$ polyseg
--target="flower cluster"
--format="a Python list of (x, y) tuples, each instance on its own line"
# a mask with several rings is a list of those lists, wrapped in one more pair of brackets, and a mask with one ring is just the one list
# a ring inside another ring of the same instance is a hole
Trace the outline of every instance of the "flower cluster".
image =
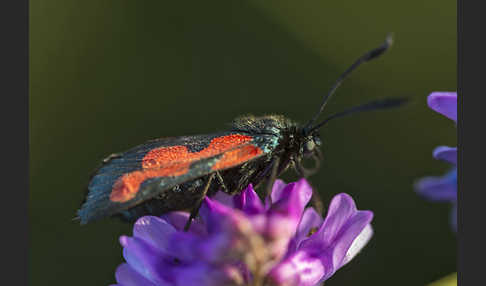
[(373, 233), (370, 223), (373, 216), (372, 211), (361, 211), (357, 209), (353, 200), (349, 195), (342, 193), (335, 196), (330, 203), (325, 220), (312, 207), (305, 208), (312, 195), (312, 189), (305, 179), (287, 185), (278, 179), (274, 185), (271, 194), (263, 203), (250, 185), (241, 194), (231, 197), (221, 192), (210, 198), (205, 199), (198, 215), (187, 232), (182, 230), (189, 216), (184, 212), (173, 212), (160, 217), (146, 216), (139, 219), (134, 225), (132, 237), (122, 236), (119, 241), (123, 247), (123, 255), (126, 261), (117, 268), (116, 275), (117, 285), (213, 285), (319, 285), (352, 259), (368, 242)]
[[(421, 179), (415, 184), (415, 188), (420, 195), (431, 201), (444, 201), (452, 203), (453, 207), (451, 214), (451, 224), (455, 231), (457, 228), (457, 147), (439, 146), (434, 149), (433, 154), (433, 158), (450, 163), (452, 166), (451, 170), (441, 177), (426, 177)], [(434, 92), (429, 95), (427, 101), (430, 108), (439, 113), (456, 122), (457, 122), (457, 93), (453, 92)]]

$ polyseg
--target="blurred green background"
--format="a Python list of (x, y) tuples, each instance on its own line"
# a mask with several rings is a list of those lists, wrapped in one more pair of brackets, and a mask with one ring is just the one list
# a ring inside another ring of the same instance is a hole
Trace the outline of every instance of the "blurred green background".
[[(449, 227), (449, 205), (429, 203), (418, 197), (412, 187), (414, 180), (425, 175), (440, 175), (449, 169), (447, 165), (432, 159), (431, 152), (436, 145), (456, 145), (456, 131), (454, 123), (426, 108), (426, 96), (432, 91), (452, 91), (456, 89), (456, 0), (365, 1), (91, 1), (31, 0), (30, 5), (30, 214), (30, 285), (107, 285), (115, 282), (114, 269), (123, 261), (118, 236), (131, 233), (131, 226), (109, 219), (83, 226), (72, 220), (83, 198), (89, 174), (102, 158), (157, 137), (197, 134), (225, 130), (228, 122), (240, 114), (280, 113), (304, 123), (317, 109), (323, 95), (342, 71), (364, 52), (380, 44), (388, 32), (395, 32), (395, 45), (383, 57), (360, 68), (339, 90), (326, 109), (327, 114), (370, 100), (390, 96), (410, 96), (413, 102), (402, 109), (357, 115), (334, 121), (321, 131), (326, 159), (319, 173), (310, 178), (327, 205), (331, 197), (340, 192), (347, 192), (355, 198), (359, 209), (373, 209), (375, 235), (367, 247), (349, 264), (334, 275), (325, 285), (424, 285), (456, 270), (456, 236)], [(291, 172), (284, 177), (288, 180), (296, 178)]]

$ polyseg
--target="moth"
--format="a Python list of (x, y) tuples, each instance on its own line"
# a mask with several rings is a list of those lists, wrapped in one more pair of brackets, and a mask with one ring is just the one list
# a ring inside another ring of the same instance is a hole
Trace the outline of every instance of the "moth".
[[(254, 116), (242, 116), (232, 122), (230, 130), (212, 134), (154, 139), (122, 153), (112, 154), (103, 160), (101, 165), (94, 173), (89, 183), (87, 196), (78, 213), (81, 225), (101, 218), (116, 215), (127, 221), (133, 221), (144, 215), (157, 215), (176, 210), (191, 210), (191, 219), (195, 216), (199, 206), (205, 196), (211, 196), (220, 189), (229, 194), (237, 194), (250, 184), (257, 186), (266, 180), (270, 182), (290, 168), (294, 169), (299, 176), (307, 177), (316, 171), (322, 158), (319, 129), (333, 119), (359, 112), (382, 109), (399, 106), (406, 101), (402, 98), (390, 98), (369, 102), (332, 115), (321, 121), (317, 121), (327, 102), (344, 79), (361, 64), (381, 56), (391, 45), (393, 39), (389, 35), (383, 44), (359, 57), (338, 79), (324, 98), (317, 113), (304, 125), (300, 125), (290, 119), (280, 115)], [(306, 168), (303, 163), (304, 159), (315, 160), (314, 168)]]

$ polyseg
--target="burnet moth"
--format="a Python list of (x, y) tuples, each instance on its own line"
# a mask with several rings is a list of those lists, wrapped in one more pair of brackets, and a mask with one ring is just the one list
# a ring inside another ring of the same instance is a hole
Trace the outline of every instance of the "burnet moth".
[[(81, 225), (108, 216), (118, 216), (127, 221), (133, 221), (144, 215), (158, 215), (175, 210), (192, 210), (187, 226), (197, 213), (198, 207), (206, 195), (211, 196), (220, 189), (229, 194), (237, 194), (250, 184), (256, 186), (268, 179), (267, 192), (274, 179), (289, 168), (294, 169), (299, 176), (306, 177), (315, 172), (322, 157), (320, 149), (321, 142), (318, 131), (331, 120), (354, 113), (396, 107), (407, 101), (401, 98), (389, 98), (366, 103), (329, 116), (320, 122), (317, 121), (331, 96), (347, 76), (360, 65), (381, 55), (391, 46), (392, 39), (389, 35), (383, 44), (358, 58), (337, 80), (323, 100), (317, 113), (303, 126), (281, 115), (247, 116), (236, 118), (232, 123), (229, 131), (205, 135), (185, 136), (156, 139), (135, 147), (123, 153), (112, 154), (103, 160), (101, 165), (94, 173), (89, 183), (87, 196), (78, 213)], [(313, 168), (305, 168), (302, 161), (308, 158), (314, 160), (316, 164)]]

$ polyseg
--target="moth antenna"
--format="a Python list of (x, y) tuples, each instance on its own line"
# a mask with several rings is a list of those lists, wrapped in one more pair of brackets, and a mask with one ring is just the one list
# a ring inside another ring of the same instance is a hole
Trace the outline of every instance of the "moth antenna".
[(352, 107), (346, 110), (331, 115), (315, 126), (310, 129), (310, 133), (317, 130), (331, 120), (337, 118), (357, 113), (366, 111), (379, 110), (398, 107), (408, 102), (410, 100), (407, 98), (384, 98), (386, 99), (377, 100), (366, 103), (358, 106)]
[(316, 129), (311, 127), (317, 119), (324, 109), (326, 105), (330, 98), (341, 84), (351, 73), (353, 71), (362, 64), (378, 57), (384, 53), (385, 51), (389, 49), (393, 42), (393, 36), (390, 32), (386, 38), (384, 43), (378, 47), (366, 53), (360, 57), (349, 67), (342, 73), (331, 88), (330, 90), (324, 98), (319, 110), (316, 114), (305, 126), (304, 130)]

